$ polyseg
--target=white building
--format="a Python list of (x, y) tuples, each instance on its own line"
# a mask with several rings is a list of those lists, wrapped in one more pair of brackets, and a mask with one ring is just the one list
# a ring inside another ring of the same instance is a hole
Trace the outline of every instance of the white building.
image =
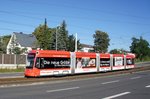
[(93, 47), (92, 45), (82, 44), (81, 43), (82, 49), (81, 47), (81, 51), (86, 52), (88, 52), (95, 49)]
[(26, 53), (23, 54), (25, 54), (30, 50), (32, 50), (32, 48), (35, 48), (36, 37), (34, 35), (30, 34), (25, 34), (21, 32), (20, 33), (14, 32), (13, 32), (10, 39), (8, 44), (7, 47), (7, 54), (13, 54), (12, 50), (16, 47), (20, 47), (18, 48), (23, 49), (25, 48), (26, 49)]

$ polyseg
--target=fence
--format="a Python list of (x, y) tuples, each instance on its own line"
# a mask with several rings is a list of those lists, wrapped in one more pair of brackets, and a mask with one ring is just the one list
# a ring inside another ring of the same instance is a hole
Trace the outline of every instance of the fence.
[(0, 70), (2, 68), (6, 68), (13, 69), (18, 68), (25, 67), (26, 63), (26, 55), (21, 55), (7, 54), (0, 54)]

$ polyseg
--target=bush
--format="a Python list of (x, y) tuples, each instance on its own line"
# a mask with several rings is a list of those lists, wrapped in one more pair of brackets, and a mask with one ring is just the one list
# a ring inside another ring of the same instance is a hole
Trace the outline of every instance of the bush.
[(134, 61), (139, 62), (143, 62), (150, 61), (150, 57), (148, 56), (146, 56), (141, 59), (138, 58)]

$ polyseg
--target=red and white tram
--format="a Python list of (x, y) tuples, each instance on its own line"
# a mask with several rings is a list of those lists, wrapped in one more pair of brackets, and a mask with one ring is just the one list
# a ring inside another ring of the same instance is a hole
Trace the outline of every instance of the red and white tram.
[(78, 52), (59, 51), (45, 50), (33, 50), (29, 52), (27, 56), (27, 64), (24, 75), (28, 77), (51, 76), (49, 75), (60, 75), (73, 74), (82, 73), (99, 72), (108, 71), (125, 69), (134, 68), (134, 61), (135, 55), (133, 54), (126, 55), (120, 54), (106, 54), (96, 53)]

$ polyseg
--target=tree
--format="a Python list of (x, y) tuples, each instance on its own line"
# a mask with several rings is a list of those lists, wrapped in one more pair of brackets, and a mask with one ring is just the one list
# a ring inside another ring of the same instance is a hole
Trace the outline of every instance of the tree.
[(112, 54), (125, 54), (129, 52), (130, 51), (127, 51), (123, 49), (114, 49), (109, 52)]
[(49, 29), (51, 32), (50, 41), (50, 45), (49, 43), (50, 46), (51, 51), (52, 50), (56, 50), (56, 30), (57, 32), (56, 28), (51, 28)]
[(109, 44), (110, 39), (109, 38), (108, 34), (105, 32), (104, 32), (97, 30), (93, 36), (94, 38), (94, 48), (95, 52), (102, 52), (100, 53), (104, 52), (107, 52)]
[[(55, 50), (56, 48), (56, 44), (57, 46), (57, 50), (62, 50), (71, 51), (75, 51), (73, 50), (74, 48), (74, 44), (70, 43), (72, 42), (76, 42), (74, 41), (75, 39), (73, 35), (69, 36), (68, 34), (66, 22), (64, 20), (61, 25), (55, 28), (49, 28), (47, 25), (46, 19), (44, 25), (40, 25), (36, 28), (32, 34), (34, 34), (36, 36), (37, 40), (38, 41), (34, 44), (37, 44), (41, 47), (39, 48), (46, 49)], [(79, 40), (78, 41), (78, 49), (80, 49), (81, 48)]]
[(28, 52), (27, 51), (28, 49), (27, 48), (23, 48), (22, 50), (21, 48), (21, 53), (23, 54), (27, 54)]
[(34, 34), (35, 35), (37, 39), (37, 43), (39, 44), (40, 48), (45, 49), (50, 49), (50, 37), (51, 39), (50, 35), (51, 37), (51, 32), (48, 27), (47, 24), (46, 18), (44, 24), (45, 25), (40, 25), (36, 28), (32, 34)]
[(75, 39), (74, 35), (69, 35), (68, 40), (68, 51), (70, 51), (74, 52), (75, 50)]
[(4, 38), (0, 37), (0, 53), (3, 53), (3, 39)]
[(133, 36), (132, 41), (130, 48), (131, 52), (136, 54), (136, 57), (140, 59), (141, 61), (142, 59), (143, 58), (149, 55), (148, 53), (150, 52), (149, 43), (141, 37), (140, 38), (140, 39), (134, 37)]
[(18, 47), (14, 47), (12, 50), (12, 53), (15, 54), (27, 54), (27, 48), (22, 48), (22, 49)]
[[(67, 50), (73, 52), (75, 51), (75, 39), (74, 35), (69, 35), (68, 40), (68, 46)], [(82, 48), (81, 47), (80, 40), (77, 40), (77, 48), (78, 50)]]
[(120, 54), (120, 50), (116, 49), (114, 49), (109, 52), (112, 54)]
[(6, 36), (2, 36), (0, 39), (0, 53), (6, 53), (6, 51), (7, 45), (11, 37), (11, 35), (4, 35)]
[(64, 20), (61, 25), (57, 30), (58, 30), (57, 33), (57, 44), (58, 50), (67, 50), (68, 44), (68, 32), (66, 28), (67, 26)]
[(12, 49), (12, 53), (17, 54), (21, 54), (22, 52), (20, 48), (19, 47), (15, 47)]

